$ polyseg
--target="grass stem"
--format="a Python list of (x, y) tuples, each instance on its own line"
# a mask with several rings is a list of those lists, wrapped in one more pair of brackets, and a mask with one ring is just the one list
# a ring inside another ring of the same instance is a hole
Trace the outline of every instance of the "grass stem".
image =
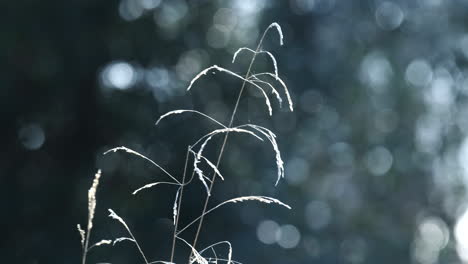
[[(228, 128), (232, 128), (237, 111), (244, 90), (247, 82), (246, 80), (249, 78), (256, 56), (260, 50), (265, 36), (268, 31), (270, 27), (264, 31), (264, 32), (261, 38), (253, 55), (243, 81), (235, 104), (229, 121)], [(196, 247), (203, 223), (204, 217), (207, 211), (210, 195), (207, 195), (205, 200), (204, 205), (195, 236), (194, 241), (192, 244), (193, 248), (197, 248)], [(216, 163), (216, 168), (218, 169), (220, 163), (222, 158), (227, 141), (229, 134), (229, 132), (225, 134)], [(216, 179), (216, 173), (213, 173), (210, 184), (209, 189), (209, 193), (211, 193)], [(189, 263), (192, 256), (192, 254), (189, 258)]]
[(181, 205), (185, 183), (186, 174), (187, 170), (188, 162), (190, 151), (190, 146), (188, 146), (186, 156), (184, 168), (181, 188), (177, 203), (178, 203), (177, 213), (175, 221), (174, 231), (172, 245), (171, 253), (170, 262), (173, 262), (175, 250), (175, 246), (178, 226), (180, 213), (181, 209)]

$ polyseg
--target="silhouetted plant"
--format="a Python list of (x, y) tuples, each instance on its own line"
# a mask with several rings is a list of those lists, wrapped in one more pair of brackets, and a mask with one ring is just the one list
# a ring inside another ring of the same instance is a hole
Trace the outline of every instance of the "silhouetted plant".
[[(228, 125), (224, 124), (204, 113), (194, 110), (174, 110), (163, 115), (157, 120), (156, 126), (165, 118), (180, 114), (196, 114), (213, 122), (220, 127), (202, 136), (195, 142), (187, 147), (184, 170), (181, 181), (151, 159), (140, 153), (126, 147), (118, 147), (108, 150), (104, 154), (121, 151), (141, 157), (160, 169), (169, 179), (165, 181), (158, 181), (147, 184), (133, 191), (134, 195), (159, 185), (177, 185), (173, 207), (173, 219), (174, 229), (172, 241), (172, 247), (168, 261), (149, 261), (126, 222), (113, 209), (108, 209), (110, 213), (109, 217), (119, 222), (126, 230), (129, 236), (117, 238), (113, 240), (102, 240), (89, 247), (89, 243), (96, 204), (96, 193), (101, 172), (97, 172), (92, 185), (88, 193), (88, 223), (85, 231), (78, 225), (83, 251), (82, 264), (86, 263), (87, 254), (91, 248), (106, 244), (115, 244), (124, 241), (129, 241), (134, 243), (146, 264), (155, 263), (174, 263), (175, 244), (179, 241), (187, 246), (191, 251), (188, 263), (195, 263), (206, 264), (212, 262), (238, 263), (232, 259), (232, 248), (230, 242), (226, 241), (217, 242), (201, 250), (196, 249), (197, 244), (205, 216), (222, 206), (226, 204), (250, 201), (255, 201), (269, 204), (273, 203), (291, 209), (288, 205), (274, 198), (263, 196), (245, 196), (229, 199), (211, 208), (208, 207), (213, 187), (217, 178), (224, 180), (223, 174), (219, 171), (219, 167), (229, 135), (239, 133), (249, 135), (261, 141), (267, 139), (274, 152), (277, 169), (277, 176), (276, 185), (284, 175), (284, 168), (283, 163), (276, 139), (276, 135), (266, 127), (253, 124), (244, 124), (233, 127), (240, 100), (247, 85), (259, 90), (265, 101), (265, 105), (270, 116), (274, 113), (267, 92), (270, 91), (281, 106), (283, 101), (281, 94), (285, 94), (289, 109), (293, 112), (293, 104), (287, 87), (278, 74), (277, 62), (273, 54), (262, 49), (263, 41), (270, 29), (276, 29), (280, 38), (280, 45), (283, 45), (283, 36), (281, 28), (277, 23), (272, 23), (264, 32), (255, 50), (245, 47), (239, 49), (233, 54), (232, 64), (242, 52), (249, 52), (252, 56), (245, 75), (242, 76), (225, 68), (214, 65), (203, 70), (192, 79), (187, 89), (190, 90), (200, 78), (212, 71), (219, 71), (235, 77), (242, 81), (241, 87), (239, 92)], [(206, 191), (206, 196), (201, 214), (188, 224), (182, 227), (179, 226), (179, 220), (184, 191), (185, 187), (196, 178), (202, 183)], [(203, 154), (206, 147), (214, 136), (223, 134), (224, 136), (217, 159), (214, 163)], [(273, 72), (262, 72), (252, 75), (252, 70), (256, 57), (260, 54), (265, 54), (272, 60)], [(183, 232), (198, 223), (192, 244), (182, 237)], [(217, 256), (215, 248), (226, 246), (228, 250), (227, 256), (224, 258)], [(200, 167), (201, 162), (205, 164), (213, 171), (211, 178)], [(191, 156), (193, 160), (191, 176), (187, 178)], [(213, 253), (212, 257), (203, 256), (209, 251)], [(282, 89), (282, 93), (276, 88), (278, 84)]]

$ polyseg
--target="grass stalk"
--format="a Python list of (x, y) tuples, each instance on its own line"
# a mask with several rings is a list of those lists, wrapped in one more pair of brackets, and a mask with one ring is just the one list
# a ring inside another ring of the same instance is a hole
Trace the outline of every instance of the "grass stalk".
[(178, 203), (177, 214), (176, 216), (174, 229), (173, 238), (171, 251), (170, 262), (173, 262), (175, 250), (176, 239), (179, 220), (181, 208), (181, 205), (185, 183), (187, 169), (189, 156), (190, 152), (190, 146), (188, 146), (186, 154), (186, 156), (183, 174), (182, 180), (182, 184), (180, 188), (181, 188), (177, 203)]
[[(243, 81), (232, 112), (228, 126), (228, 128), (232, 128), (237, 111), (239, 104), (241, 99), (247, 82), (246, 80), (249, 78), (256, 56), (260, 50), (262, 44), (267, 32), (271, 27), (270, 25), (264, 32), (259, 42), (250, 62)], [(204, 217), (207, 211), (210, 195), (207, 195), (205, 199), (204, 205), (195, 236), (194, 240), (192, 244), (193, 248), (197, 248), (196, 247), (203, 223)], [(224, 137), (216, 163), (216, 168), (218, 169), (222, 158), (229, 134), (229, 132), (227, 132)], [(211, 182), (209, 188), (209, 193), (211, 193), (216, 179), (216, 173), (212, 173)], [(189, 263), (192, 256), (192, 254), (189, 258)]]
[[(88, 252), (89, 240), (89, 235), (87, 235), (86, 238), (83, 250), (82, 260), (82, 264), (85, 264), (86, 262), (86, 257)], [(89, 234), (89, 233), (90, 232), (86, 233)]]
[[(248, 201), (255, 201), (270, 204), (278, 204), (290, 209), (288, 205), (274, 198), (263, 196), (246, 196), (230, 199), (208, 209), (210, 198), (217, 176), (225, 180), (218, 170), (231, 132), (249, 134), (262, 141), (264, 136), (270, 142), (276, 155), (276, 162), (278, 169), (278, 179), (276, 183), (284, 176), (284, 168), (276, 140), (276, 135), (267, 128), (252, 124), (245, 124), (237, 127), (233, 126), (243, 93), (248, 83), (261, 90), (265, 99), (265, 103), (268, 108), (271, 117), (272, 109), (268, 96), (264, 89), (256, 83), (269, 86), (281, 105), (282, 100), (280, 95), (272, 84), (262, 80), (256, 76), (265, 76), (272, 77), (284, 87), (289, 106), (292, 112), (292, 102), (287, 88), (282, 79), (278, 77), (278, 70), (276, 60), (270, 52), (262, 50), (262, 45), (267, 32), (272, 28), (276, 28), (280, 37), (280, 45), (283, 45), (283, 36), (280, 26), (276, 23), (272, 23), (263, 33), (255, 50), (247, 48), (240, 48), (233, 56), (233, 64), (237, 55), (245, 50), (253, 53), (244, 77), (225, 68), (214, 65), (202, 71), (192, 79), (187, 90), (202, 76), (213, 70), (223, 72), (242, 80), (242, 84), (239, 90), (227, 127), (213, 118), (201, 112), (194, 110), (174, 110), (163, 115), (157, 120), (156, 125), (163, 119), (169, 116), (188, 112), (200, 115), (221, 126), (221, 129), (216, 129), (203, 136), (194, 144), (187, 147), (185, 162), (181, 182), (154, 161), (140, 153), (125, 147), (118, 147), (108, 150), (104, 154), (119, 151), (123, 151), (140, 157), (150, 162), (173, 181), (158, 181), (147, 184), (133, 191), (133, 196), (141, 191), (159, 185), (165, 184), (178, 186), (173, 205), (173, 219), (174, 229), (169, 262), (161, 260), (149, 262), (143, 251), (126, 222), (111, 209), (108, 209), (110, 217), (120, 222), (128, 232), (129, 237), (122, 237), (111, 240), (102, 240), (89, 247), (90, 236), (93, 225), (94, 214), (96, 206), (96, 192), (101, 174), (100, 169), (96, 174), (91, 187), (88, 192), (88, 222), (85, 232), (78, 223), (77, 227), (81, 238), (81, 244), (83, 249), (82, 264), (86, 264), (87, 254), (93, 247), (108, 244), (114, 245), (123, 241), (129, 241), (134, 242), (141, 256), (146, 264), (155, 263), (174, 264), (175, 253), (177, 240), (181, 240), (192, 249), (188, 260), (189, 264), (195, 262), (204, 264), (215, 263), (219, 260), (225, 261), (230, 264), (239, 262), (232, 261), (232, 245), (227, 241), (218, 242), (199, 252), (195, 249), (201, 233), (205, 215), (226, 204)], [(206, 189), (207, 193), (203, 203), (201, 215), (185, 226), (180, 227), (180, 218), (182, 202), (185, 186), (191, 183), (196, 174)], [(203, 155), (203, 150), (214, 135), (225, 133), (216, 159), (214, 163)], [(268, 72), (253, 74), (252, 70), (256, 57), (260, 53), (269, 55), (273, 63), (274, 73)], [(181, 238), (179, 234), (193, 225), (197, 225), (196, 232), (192, 244)], [(213, 247), (224, 243), (229, 246), (228, 259), (219, 259)], [(210, 179), (197, 165), (202, 161), (214, 171)], [(194, 155), (194, 166), (191, 177), (187, 173), (190, 153)], [(211, 247), (215, 258), (207, 259), (200, 254)], [(200, 147), (197, 152), (192, 149), (196, 146)]]

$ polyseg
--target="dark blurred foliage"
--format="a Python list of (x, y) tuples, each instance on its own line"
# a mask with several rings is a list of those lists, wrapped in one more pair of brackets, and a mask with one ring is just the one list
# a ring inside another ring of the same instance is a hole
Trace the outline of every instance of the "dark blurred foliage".
[[(236, 124), (249, 122), (264, 125), (276, 132), (286, 167), (286, 177), (276, 188), (274, 154), (270, 147), (243, 136), (230, 137), (221, 167), (227, 180), (216, 184), (212, 204), (241, 195), (266, 195), (278, 198), (292, 206), (293, 210), (253, 203), (229, 205), (207, 217), (198, 248), (220, 240), (232, 241), (234, 258), (244, 263), (463, 263), (468, 260), (468, 219), (465, 187), (468, 182), (468, 31), (468, 2), (462, 0), (364, 1), (310, 0), (271, 1), (264, 0), (206, 1), (163, 0), (76, 1), (2, 1), (0, 24), (0, 106), (1, 110), (0, 193), (2, 237), (0, 251), (3, 263), (80, 263), (81, 251), (76, 223), (86, 223), (87, 191), (97, 168), (103, 169), (92, 241), (126, 235), (123, 228), (107, 217), (107, 208), (113, 208), (132, 228), (150, 259), (168, 259), (172, 226), (172, 206), (176, 190), (162, 185), (132, 197), (131, 191), (164, 175), (145, 161), (124, 153), (101, 154), (107, 149), (123, 145), (142, 152), (178, 176), (182, 173), (186, 146), (214, 128), (214, 124), (192, 115), (179, 115), (153, 126), (159, 116), (173, 109), (196, 109), (227, 123), (241, 82), (221, 73), (204, 75), (189, 93), (185, 91), (191, 79), (204, 68), (216, 64), (244, 75), (250, 54), (241, 54), (235, 64), (231, 63), (232, 54), (241, 46), (254, 48), (264, 29), (272, 22), (277, 22), (283, 27), (285, 46), (279, 47), (277, 32), (271, 31), (262, 46), (276, 55), (281, 76), (289, 87), (296, 107), (293, 113), (273, 103), (274, 113), (271, 118), (258, 94), (250, 90), (241, 101)], [(141, 263), (135, 247), (128, 242), (112, 247), (104, 246), (92, 250), (88, 262)], [(184, 224), (201, 212), (204, 189), (198, 182), (186, 191), (181, 217)], [(272, 69), (268, 58), (259, 56), (254, 72)], [(189, 251), (181, 244), (176, 251), (178, 263), (184, 262)], [(215, 139), (207, 152), (214, 160), (222, 137)], [(193, 234), (191, 230), (183, 235), (190, 241)]]

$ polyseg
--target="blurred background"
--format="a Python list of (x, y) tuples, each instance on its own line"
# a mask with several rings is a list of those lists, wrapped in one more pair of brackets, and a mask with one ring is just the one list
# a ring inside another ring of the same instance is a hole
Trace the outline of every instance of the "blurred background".
[[(279, 107), (272, 96), (273, 116), (269, 116), (263, 100), (250, 86), (242, 98), (235, 124), (250, 123), (264, 125), (276, 133), (285, 166), (286, 177), (275, 188), (276, 174), (275, 155), (270, 146), (242, 135), (230, 136), (221, 167), (226, 180), (215, 185), (211, 205), (241, 195), (265, 195), (277, 198), (292, 206), (292, 210), (253, 202), (226, 206), (206, 218), (198, 249), (224, 239), (232, 242), (235, 260), (245, 263), (422, 263), (468, 263), (468, 221), (466, 189), (468, 180), (468, 0), (365, 1), (309, 0), (271, 1), (264, 0), (202, 1), (169, 0), (71, 1), (2, 1), (0, 45), (0, 106), (1, 110), (0, 193), (2, 235), (0, 253), (4, 263), (80, 263), (81, 249), (76, 224), (85, 225), (87, 214), (87, 191), (98, 168), (103, 174), (98, 192), (97, 212), (91, 242), (127, 235), (122, 226), (108, 217), (107, 208), (112, 208), (125, 219), (151, 260), (169, 260), (172, 232), (172, 207), (176, 190), (170, 186), (161, 186), (134, 196), (130, 192), (149, 182), (168, 179), (159, 170), (143, 160), (125, 153), (101, 154), (108, 149), (123, 145), (145, 154), (179, 178), (183, 170), (186, 146), (217, 127), (213, 123), (190, 114), (174, 116), (155, 127), (155, 121), (165, 112), (177, 109), (197, 109), (227, 124), (241, 84), (238, 80), (223, 73), (209, 74), (199, 79), (190, 92), (185, 91), (191, 79), (200, 71), (214, 63), (244, 75), (251, 55), (244, 52), (231, 64), (232, 55), (240, 46), (254, 48), (263, 31), (272, 21), (282, 25), (285, 45), (280, 47), (278, 34), (273, 29), (266, 37), (263, 47), (277, 57), (279, 73), (289, 87), (295, 106), (294, 113)], [(134, 245), (124, 243), (92, 249), (88, 263), (143, 263)], [(205, 193), (203, 185), (196, 181), (184, 194), (181, 221), (186, 224), (200, 213)], [(253, 72), (272, 71), (271, 61), (265, 56), (258, 56)], [(215, 137), (205, 153), (212, 159), (216, 158), (222, 137)], [(179, 264), (185, 262), (190, 251), (180, 243), (175, 254)], [(194, 229), (182, 234), (189, 241), (193, 240)]]

